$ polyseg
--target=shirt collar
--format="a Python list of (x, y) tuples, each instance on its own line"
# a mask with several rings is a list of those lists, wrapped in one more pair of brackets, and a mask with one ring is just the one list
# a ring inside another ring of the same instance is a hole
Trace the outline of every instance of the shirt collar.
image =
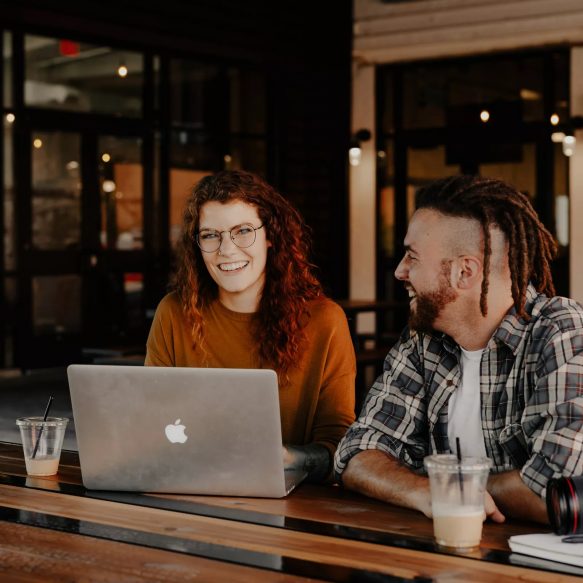
[[(512, 306), (494, 333), (492, 338), (501, 342), (510, 348), (515, 355), (518, 351), (524, 339), (529, 323), (528, 321), (523, 318), (518, 317), (516, 307)], [(531, 315), (535, 315), (535, 306), (540, 295), (536, 290), (533, 285), (529, 283), (526, 291), (525, 312)]]

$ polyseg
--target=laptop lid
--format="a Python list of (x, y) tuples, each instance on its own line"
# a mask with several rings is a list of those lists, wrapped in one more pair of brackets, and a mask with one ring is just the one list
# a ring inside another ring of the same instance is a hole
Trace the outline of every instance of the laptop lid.
[(89, 489), (268, 497), (281, 497), (287, 494), (290, 486), (285, 485), (277, 377), (273, 370), (165, 367), (145, 367), (110, 365), (70, 365), (67, 369), (83, 483)]

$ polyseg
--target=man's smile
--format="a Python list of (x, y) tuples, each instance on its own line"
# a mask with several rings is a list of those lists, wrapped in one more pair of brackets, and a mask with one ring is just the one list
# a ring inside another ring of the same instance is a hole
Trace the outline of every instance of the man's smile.
[(416, 299), (417, 295), (413, 288), (407, 287), (406, 290), (407, 291), (410, 303), (410, 304)]

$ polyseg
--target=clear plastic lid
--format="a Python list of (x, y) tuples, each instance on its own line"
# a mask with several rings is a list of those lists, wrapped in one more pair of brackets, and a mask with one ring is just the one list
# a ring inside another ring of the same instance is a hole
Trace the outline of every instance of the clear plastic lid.
[(68, 418), (56, 417), (48, 417), (45, 421), (41, 415), (37, 417), (21, 417), (16, 420), (16, 424), (19, 426), (66, 426), (69, 420)]
[(424, 464), (427, 470), (436, 470), (442, 472), (446, 472), (457, 473), (461, 471), (465, 472), (482, 471), (489, 469), (493, 463), (488, 457), (464, 457), (460, 462), (455, 454), (434, 454), (424, 458)]

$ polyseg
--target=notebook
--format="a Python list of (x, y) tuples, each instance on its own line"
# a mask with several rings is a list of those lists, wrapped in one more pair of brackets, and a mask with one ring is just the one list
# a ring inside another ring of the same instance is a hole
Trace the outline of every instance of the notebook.
[(189, 494), (221, 495), (280, 498), (288, 494), (307, 474), (284, 470), (277, 377), (273, 370), (166, 367), (143, 367), (116, 365), (88, 365), (74, 364), (67, 369), (83, 484), (88, 489)]
[(538, 533), (536, 534), (518, 535), (510, 537), (508, 541), (510, 547), (513, 552), (529, 555), (536, 557), (553, 561), (561, 562), (576, 566), (583, 567), (583, 536), (562, 536), (549, 533)]

